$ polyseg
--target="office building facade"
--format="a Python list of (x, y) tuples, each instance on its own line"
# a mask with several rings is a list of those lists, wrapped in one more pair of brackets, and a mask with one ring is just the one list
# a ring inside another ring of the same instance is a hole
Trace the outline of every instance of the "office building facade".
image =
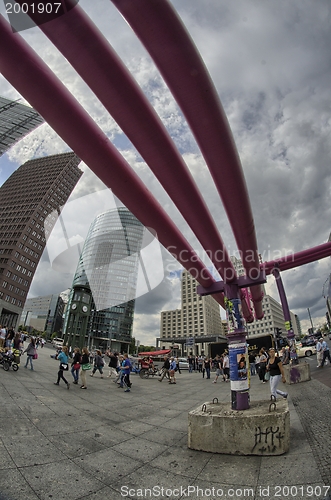
[[(281, 331), (282, 336), (286, 337), (285, 321), (282, 306), (274, 299), (268, 295), (264, 295), (262, 303), (262, 307), (264, 314), (263, 319), (255, 321), (246, 325), (248, 337), (256, 335), (267, 334), (275, 334), (277, 330)], [(296, 337), (300, 336), (300, 333), (298, 329), (298, 317), (294, 313), (290, 311), (292, 325), (293, 331)]]
[[(78, 345), (78, 337), (83, 345), (105, 349), (110, 347), (114, 350), (120, 351), (127, 350), (127, 345), (131, 342), (140, 250), (141, 250), (145, 228), (131, 212), (126, 207), (120, 207), (100, 214), (93, 222), (88, 232), (73, 281), (72, 291), (69, 300), (66, 317), (65, 333), (69, 339), (74, 336), (74, 344)], [(79, 309), (79, 295), (83, 299), (87, 293), (90, 289), (91, 298), (90, 303), (85, 305), (86, 311), (90, 308), (86, 332), (80, 330), (85, 319), (81, 310), (81, 317), (77, 317)], [(80, 293), (79, 287), (86, 287), (84, 293)]]
[(56, 332), (58, 337), (62, 334), (63, 318), (65, 304), (60, 295), (51, 295), (43, 296), (27, 299), (25, 303), (21, 317), (20, 324), (23, 328), (23, 329), (28, 331), (32, 329), (38, 330), (46, 333), (46, 338), (50, 339), (52, 334)]
[(192, 277), (188, 271), (184, 270), (181, 275), (181, 308), (179, 309), (161, 312), (160, 338), (158, 340), (158, 345), (163, 348), (168, 348), (178, 344), (182, 355), (191, 353), (198, 354), (208, 352), (208, 344), (225, 337), (226, 332), (220, 314), (220, 306), (211, 295), (205, 296), (201, 296), (196, 293), (198, 282)]
[(0, 96), (0, 156), (6, 152), (11, 146), (34, 129), (44, 122), (43, 118), (31, 107), (21, 104), (17, 101), (13, 101)]
[(34, 274), (46, 244), (47, 239), (63, 207), (82, 173), (78, 166), (80, 160), (73, 152), (35, 159), (27, 162), (17, 169), (0, 188), (0, 324), (10, 327), (16, 327), (20, 318)]

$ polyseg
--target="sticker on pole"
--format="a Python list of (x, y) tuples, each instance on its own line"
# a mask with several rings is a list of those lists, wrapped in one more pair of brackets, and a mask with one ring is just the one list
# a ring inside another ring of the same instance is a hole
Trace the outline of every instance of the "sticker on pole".
[(246, 343), (239, 343), (230, 345), (229, 346), (230, 372), (231, 390), (236, 391), (243, 391), (249, 389), (248, 372), (248, 354), (247, 347)]

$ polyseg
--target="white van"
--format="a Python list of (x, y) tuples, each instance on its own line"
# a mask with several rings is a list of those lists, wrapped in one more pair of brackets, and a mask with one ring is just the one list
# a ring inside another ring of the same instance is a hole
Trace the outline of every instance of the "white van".
[(63, 347), (64, 341), (62, 338), (54, 338), (52, 342), (53, 346), (56, 348)]

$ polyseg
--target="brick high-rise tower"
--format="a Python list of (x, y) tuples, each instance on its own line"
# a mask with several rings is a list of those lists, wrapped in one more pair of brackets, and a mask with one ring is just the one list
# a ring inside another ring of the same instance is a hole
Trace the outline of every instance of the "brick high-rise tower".
[(34, 274), (46, 244), (47, 239), (57, 219), (44, 221), (54, 211), (60, 214), (61, 208), (66, 202), (82, 173), (78, 166), (81, 161), (74, 152), (33, 159), (28, 161), (16, 170), (0, 188), (0, 324), (15, 327), (20, 317)]

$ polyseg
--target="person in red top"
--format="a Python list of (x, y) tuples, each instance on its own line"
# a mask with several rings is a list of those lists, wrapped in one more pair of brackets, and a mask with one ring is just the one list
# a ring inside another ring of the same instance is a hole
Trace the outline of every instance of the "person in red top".
[(148, 361), (149, 363), (149, 367), (153, 372), (154, 370), (154, 363), (152, 358), (150, 356)]
[(147, 361), (147, 358), (144, 357), (141, 361), (141, 368), (144, 369), (149, 369), (149, 365), (150, 366), (148, 359)]

